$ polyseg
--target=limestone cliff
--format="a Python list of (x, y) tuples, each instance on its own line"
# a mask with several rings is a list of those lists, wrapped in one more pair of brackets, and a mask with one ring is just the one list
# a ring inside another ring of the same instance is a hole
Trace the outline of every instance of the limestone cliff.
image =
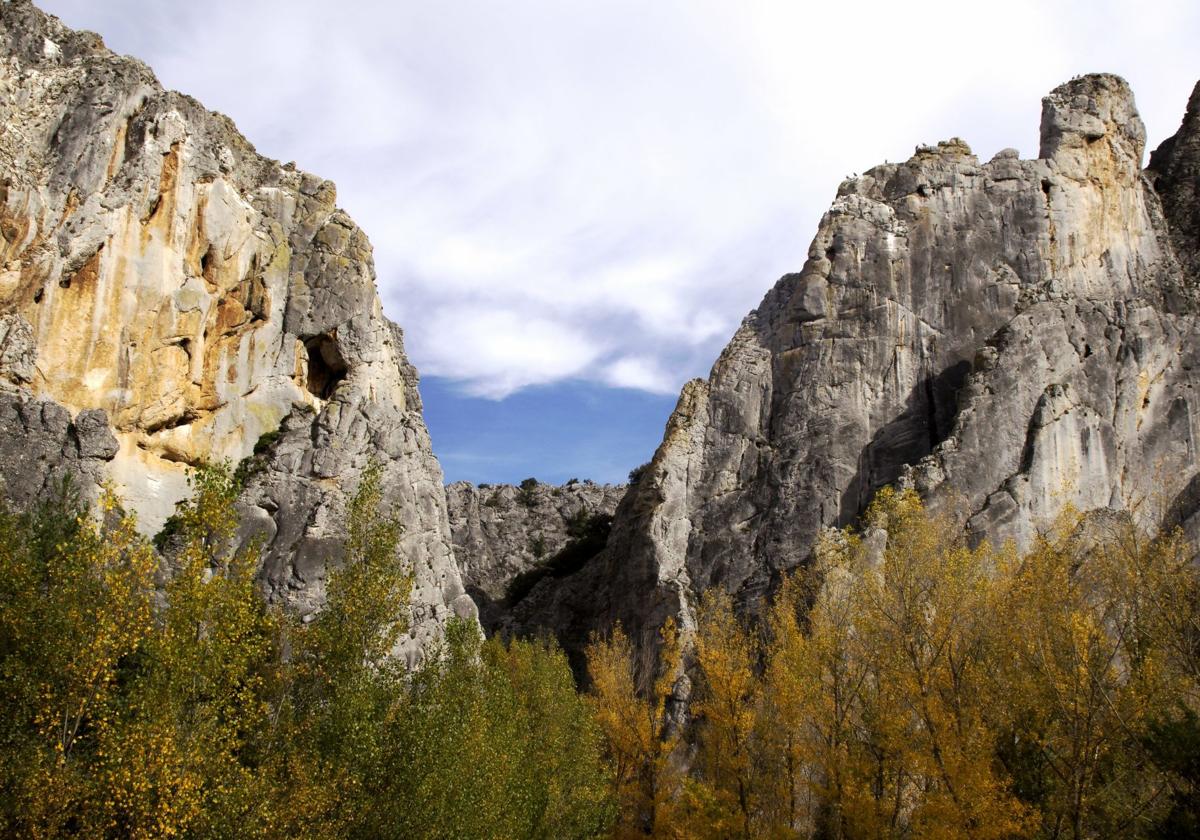
[(1156, 157), (1152, 182), (1142, 170), (1144, 131), (1127, 85), (1114, 76), (1092, 75), (1064, 84), (1044, 99), (1039, 158), (1025, 161), (1009, 150), (981, 163), (959, 139), (919, 148), (908, 162), (880, 166), (843, 183), (817, 231), (802, 271), (783, 277), (741, 326), (707, 378), (687, 384), (646, 475), (621, 503), (607, 551), (570, 580), (546, 582), (525, 601), (523, 624), (563, 629), (568, 645), (580, 645), (588, 629), (623, 621), (650, 657), (658, 625), (672, 614), (688, 629), (696, 596), (709, 587), (724, 587), (747, 612), (754, 612), (781, 575), (805, 562), (821, 529), (851, 523), (880, 486), (899, 481), (915, 484), (937, 505), (951, 504), (974, 534), (1023, 543), (1063, 506), (1127, 509), (1149, 524), (1196, 521), (1200, 423), (1200, 320), (1197, 316), (1197, 183), (1200, 118), (1195, 95), (1181, 131)]
[(441, 471), (431, 451), (413, 369), (405, 359), (400, 330), (382, 316), (368, 239), (336, 205), (334, 184), (258, 155), (227, 118), (176, 92), (164, 91), (145, 64), (111, 53), (95, 34), (73, 32), (23, 0), (0, 4), (0, 376), (5, 388), (0, 407), (8, 440), (0, 449), (0, 467), (11, 493), (28, 494), (56, 473), (75, 472), (87, 489), (107, 477), (151, 534), (187, 492), (185, 469), (203, 459), (239, 461), (258, 449), (255, 475), (243, 497), (248, 529), (268, 538), (263, 580), (271, 596), (309, 612), (322, 602), (325, 568), (339, 556), (344, 503), (371, 459), (385, 466), (385, 498), (405, 525), (402, 549), (415, 571), (413, 651), (453, 611), (472, 613), (452, 558)]
[(611, 518), (627, 489), (625, 485), (601, 485), (588, 481), (572, 481), (558, 487), (539, 483), (523, 488), (507, 485), (475, 485), (465, 482), (456, 482), (446, 487), (450, 526), (456, 559), (467, 591), (479, 606), (481, 624), (490, 632), (507, 629), (512, 606), (509, 601), (511, 585), (519, 576), (548, 565), (571, 542), (585, 537), (591, 522), (597, 518)]

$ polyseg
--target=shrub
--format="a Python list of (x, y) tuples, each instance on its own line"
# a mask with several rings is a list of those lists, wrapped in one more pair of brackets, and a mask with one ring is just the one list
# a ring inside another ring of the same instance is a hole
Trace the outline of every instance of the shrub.
[(531, 508), (537, 505), (537, 497), (536, 493), (539, 483), (536, 478), (530, 477), (521, 481), (518, 487), (517, 498), (518, 503)]
[(540, 533), (531, 538), (529, 546), (530, 551), (536, 560), (540, 560), (546, 553), (546, 545), (544, 535)]
[(260, 455), (266, 452), (280, 437), (281, 432), (278, 428), (263, 433), (256, 442), (253, 449), (253, 454)]
[(640, 482), (646, 473), (652, 462), (646, 462), (632, 469), (628, 474), (628, 478), (629, 484), (634, 485)]

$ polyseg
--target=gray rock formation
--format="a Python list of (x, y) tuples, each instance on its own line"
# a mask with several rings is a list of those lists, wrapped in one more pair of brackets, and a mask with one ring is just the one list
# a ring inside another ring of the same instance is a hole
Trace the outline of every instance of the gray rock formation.
[(334, 184), (258, 155), (228, 120), (180, 93), (164, 91), (145, 64), (107, 51), (98, 35), (74, 32), (22, 0), (0, 4), (0, 385), (9, 394), (0, 408), (9, 438), (0, 458), (8, 488), (45, 486), (50, 475), (76, 467), (84, 485), (102, 476), (112, 481), (147, 532), (155, 532), (186, 492), (186, 468), (205, 459), (238, 461), (273, 437), (244, 498), (249, 530), (268, 537), (263, 582), (270, 596), (306, 612), (322, 604), (325, 569), (339, 560), (345, 504), (370, 460), (383, 464), (386, 499), (405, 526), (402, 549), (415, 571), (412, 652), (453, 612), (474, 614), (453, 562), (440, 469), (431, 451), (413, 370), (404, 356), (400, 330), (383, 317), (367, 238), (336, 205)]
[(456, 482), (446, 487), (447, 505), (455, 555), (465, 588), (479, 606), (481, 624), (490, 633), (508, 626), (510, 605), (506, 603), (510, 585), (515, 578), (549, 561), (587, 526), (585, 519), (592, 516), (611, 517), (627, 489), (625, 485), (601, 485), (590, 482), (574, 481), (561, 486), (538, 484), (526, 490), (510, 485), (473, 485), (467, 482)]
[(22, 510), (37, 501), (54, 497), (68, 487), (93, 497), (119, 447), (104, 412), (99, 410), (82, 410), (74, 419), (64, 407), (51, 401), (37, 400), (20, 393), (0, 393), (0, 428), (5, 431), (0, 437), (0, 474), (3, 496), (8, 503)]
[(1115, 76), (1092, 75), (1064, 84), (1044, 99), (1040, 158), (1025, 161), (1009, 150), (982, 164), (959, 139), (920, 148), (907, 163), (882, 165), (843, 183), (817, 231), (802, 271), (782, 278), (744, 322), (706, 379), (687, 384), (647, 473), (620, 505), (607, 551), (572, 578), (541, 583), (517, 618), (527, 630), (558, 627), (568, 645), (580, 645), (588, 630), (622, 622), (651, 661), (658, 627), (668, 615), (690, 629), (695, 598), (708, 587), (724, 587), (752, 614), (782, 575), (806, 561), (821, 529), (852, 523), (880, 486), (901, 480), (918, 486), (938, 505), (952, 503), (976, 534), (1023, 543), (1063, 507), (1127, 509), (1148, 525), (1173, 520), (1195, 525), (1200, 417), (1200, 323), (1196, 311), (1198, 96), (1179, 134), (1155, 156), (1155, 187), (1141, 168), (1145, 134), (1127, 85)]

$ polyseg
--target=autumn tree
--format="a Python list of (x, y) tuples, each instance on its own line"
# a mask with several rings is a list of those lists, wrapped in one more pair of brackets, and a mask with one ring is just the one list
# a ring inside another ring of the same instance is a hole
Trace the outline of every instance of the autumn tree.
[(1005, 691), (996, 693), (1006, 714), (1006, 742), (1002, 754), (1018, 784), (1043, 813), (1047, 837), (1141, 836), (1163, 816), (1169, 778), (1154, 771), (1154, 762), (1146, 750), (1171, 721), (1185, 722), (1197, 707), (1195, 660), (1186, 641), (1196, 612), (1188, 606), (1196, 594), (1196, 575), (1191, 552), (1178, 533), (1149, 538), (1124, 517), (1082, 517), (1070, 512), (1037, 540), (1005, 587), (1014, 630), (1008, 640), (1009, 658), (996, 661)]
[(106, 526), (89, 516), (69, 486), (64, 484), (56, 498), (23, 515), (0, 509), (0, 674), (3, 690), (0, 712), (3, 716), (3, 832), (11, 836), (54, 837), (77, 831), (102, 833), (114, 827), (117, 818), (100, 776), (114, 770), (109, 750), (120, 743), (122, 703), (119, 675), (154, 631), (153, 598), (157, 562), (153, 551), (138, 536), (131, 518), (121, 513), (111, 493), (102, 497), (101, 512), (109, 521)]
[(1012, 546), (972, 545), (953, 518), (926, 510), (914, 493), (884, 490), (868, 510), (861, 529), (829, 532), (818, 546), (815, 563), (783, 582), (758, 635), (735, 617), (728, 596), (707, 594), (698, 611), (694, 667), (697, 684), (692, 733), (696, 757), (675, 808), (693, 836), (940, 837), (1026, 837), (1166, 836), (1196, 819), (1197, 715), (1197, 578), (1192, 549), (1178, 534), (1146, 535), (1126, 515), (1066, 513), (1022, 554)]
[(190, 474), (191, 496), (179, 504), (174, 516), (172, 548), (164, 565), (153, 631), (144, 637), (138, 650), (122, 664), (123, 702), (111, 721), (117, 729), (98, 766), (99, 778), (113, 804), (113, 817), (122, 835), (143, 836), (177, 833), (195, 837), (255, 836), (269, 831), (269, 792), (260, 773), (270, 722), (270, 699), (278, 684), (279, 614), (267, 606), (256, 585), (258, 546), (236, 546), (237, 517), (234, 504), (239, 488), (227, 466), (203, 465)]
[(760, 813), (764, 805), (758, 782), (768, 761), (760, 742), (762, 709), (762, 682), (757, 674), (759, 650), (755, 638), (736, 617), (731, 598), (720, 588), (706, 592), (699, 605), (695, 643), (696, 668), (701, 677), (692, 706), (696, 724), (698, 774), (687, 785), (683, 805), (692, 814), (687, 831), (693, 836), (746, 837), (759, 836), (762, 828)]
[(671, 807), (679, 795), (681, 782), (676, 753), (682, 733), (671, 719), (670, 710), (675, 682), (680, 673), (681, 659), (679, 638), (673, 622), (669, 619), (662, 629), (658, 671), (648, 696), (639, 693), (637, 668), (632, 643), (618, 624), (607, 638), (594, 636), (587, 650), (588, 673), (591, 681), (590, 700), (604, 740), (606, 754), (613, 771), (613, 791), (620, 810), (615, 836), (621, 838), (637, 837), (653, 831), (666, 835), (672, 822)]
[(34, 836), (190, 836), (194, 837), (249, 836), (266, 831), (265, 797), (256, 768), (258, 736), (266, 727), (266, 698), (274, 679), (274, 619), (254, 587), (254, 551), (232, 551), (234, 486), (226, 469), (205, 466), (192, 475), (194, 495), (179, 506), (173, 525), (175, 550), (165, 565), (110, 492), (104, 495), (96, 519), (69, 495), (24, 515), (0, 514), (0, 560), (4, 590), (0, 605), (0, 647), (3, 651), (6, 774), (4, 812), (10, 833)]

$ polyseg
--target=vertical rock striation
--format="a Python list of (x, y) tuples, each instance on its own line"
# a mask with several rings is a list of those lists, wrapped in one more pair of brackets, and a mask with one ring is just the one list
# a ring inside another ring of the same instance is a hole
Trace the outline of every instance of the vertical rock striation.
[[(452, 558), (441, 476), (422, 417), (416, 374), (405, 358), (400, 332), (381, 312), (368, 239), (336, 204), (334, 184), (258, 155), (227, 118), (176, 92), (164, 91), (145, 64), (109, 52), (97, 35), (71, 31), (24, 0), (0, 4), (0, 398), (0, 411), (22, 419), (4, 426), (19, 441), (72, 440), (85, 488), (103, 476), (113, 482), (149, 533), (158, 529), (187, 490), (186, 469), (202, 461), (252, 457), (254, 473), (244, 497), (249, 529), (268, 539), (263, 581), (272, 597), (308, 612), (322, 603), (325, 569), (339, 560), (345, 503), (369, 461), (384, 465), (386, 498), (405, 526), (402, 549), (415, 571), (413, 651), (453, 611), (472, 613)], [(38, 455), (54, 447), (35, 442), (24, 459), (0, 452), (8, 486), (40, 486), (68, 455)]]

